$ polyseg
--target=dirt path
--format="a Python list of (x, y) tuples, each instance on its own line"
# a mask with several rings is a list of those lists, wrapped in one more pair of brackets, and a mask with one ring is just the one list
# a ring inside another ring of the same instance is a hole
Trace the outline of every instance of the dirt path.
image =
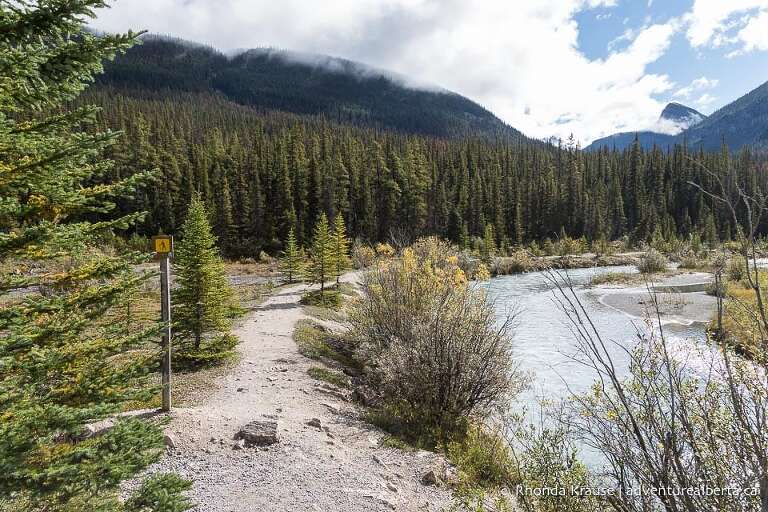
[[(239, 328), (241, 362), (217, 382), (216, 387), (199, 406), (175, 410), (167, 430), (176, 447), (149, 471), (173, 471), (195, 482), (191, 495), (201, 512), (327, 511), (441, 510), (451, 502), (448, 490), (422, 485), (419, 478), (438, 461), (436, 455), (426, 452), (411, 453), (379, 446), (384, 433), (356, 419), (360, 411), (355, 406), (307, 375), (307, 369), (316, 363), (299, 354), (292, 335), (296, 322), (305, 316), (298, 302), (305, 285), (283, 290), (268, 299)], [(241, 426), (252, 420), (277, 419), (281, 442), (266, 448), (234, 448), (233, 436)], [(320, 420), (322, 428), (306, 425), (313, 417)]]

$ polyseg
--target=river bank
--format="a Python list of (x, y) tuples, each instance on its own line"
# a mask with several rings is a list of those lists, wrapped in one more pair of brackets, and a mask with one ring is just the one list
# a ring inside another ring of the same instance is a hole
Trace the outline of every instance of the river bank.
[(605, 255), (590, 253), (586, 253), (575, 255), (553, 256), (533, 256), (525, 251), (519, 251), (510, 256), (496, 257), (491, 267), (492, 274), (497, 276), (506, 275), (511, 275), (528, 272), (544, 271), (550, 269), (573, 269), (599, 267), (636, 265), (643, 252), (630, 252)]

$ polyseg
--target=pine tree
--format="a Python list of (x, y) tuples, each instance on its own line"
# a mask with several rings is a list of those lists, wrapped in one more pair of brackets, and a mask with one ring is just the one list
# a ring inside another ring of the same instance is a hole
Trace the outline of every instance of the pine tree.
[[(151, 478), (127, 503), (118, 498), (120, 481), (134, 476), (163, 453), (162, 431), (155, 425), (140, 419), (121, 419), (99, 437), (87, 439), (86, 424), (118, 414), (132, 401), (150, 399), (146, 378), (156, 364), (156, 355), (139, 350), (155, 339), (155, 324), (126, 335), (123, 323), (113, 321), (133, 294), (149, 277), (133, 270), (133, 265), (144, 259), (142, 255), (104, 253), (98, 241), (141, 220), (142, 214), (119, 215), (111, 198), (124, 198), (149, 182), (150, 174), (141, 171), (122, 181), (106, 181), (116, 171), (106, 157), (108, 147), (115, 142), (115, 134), (81, 130), (95, 119), (94, 107), (65, 110), (101, 69), (102, 63), (135, 43), (135, 34), (96, 36), (83, 29), (84, 18), (93, 17), (93, 9), (105, 5), (102, 0), (40, 0), (36, 2), (3, 2), (0, 6), (0, 66), (4, 69), (0, 97), (0, 196), (3, 204), (0, 227), (0, 289), (3, 305), (0, 315), (0, 505), (3, 509), (56, 512), (95, 511), (184, 510), (190, 507), (178, 493), (190, 485), (171, 475)], [(33, 261), (43, 272), (24, 273), (24, 261)], [(26, 288), (19, 298), (8, 300), (7, 294)], [(156, 506), (161, 494), (167, 506)], [(85, 220), (100, 215), (98, 224)]]
[(701, 230), (703, 240), (708, 244), (710, 248), (715, 248), (719, 242), (719, 237), (716, 226), (715, 222), (714, 217), (710, 211), (705, 218), (704, 224)]
[(319, 283), (321, 297), (324, 297), (325, 287), (325, 281), (335, 278), (334, 243), (327, 216), (322, 212), (314, 230), (311, 251), (311, 258), (307, 273), (308, 280), (313, 283)]
[(337, 214), (334, 223), (334, 227), (332, 235), (334, 273), (336, 274), (336, 281), (338, 286), (341, 274), (346, 270), (350, 268), (351, 264), (349, 253), (350, 242), (346, 235), (346, 230), (343, 218), (341, 214)]
[(481, 247), (481, 258), (485, 264), (491, 264), (497, 248), (493, 225), (489, 223), (485, 226), (483, 239)]
[[(183, 363), (198, 364), (216, 361), (228, 356), (234, 344), (232, 337), (227, 335), (230, 325), (229, 318), (233, 303), (233, 293), (227, 281), (223, 263), (216, 246), (216, 238), (213, 233), (204, 204), (196, 195), (191, 203), (181, 230), (181, 239), (176, 245), (173, 264), (174, 276), (177, 287), (173, 292), (174, 317), (174, 340), (176, 344), (177, 358)], [(204, 341), (204, 336), (212, 332), (217, 335)]]
[(288, 284), (300, 281), (304, 271), (304, 261), (305, 257), (303, 249), (298, 247), (294, 230), (295, 229), (291, 228), (286, 243), (286, 248), (284, 252), (280, 267), (283, 274)]

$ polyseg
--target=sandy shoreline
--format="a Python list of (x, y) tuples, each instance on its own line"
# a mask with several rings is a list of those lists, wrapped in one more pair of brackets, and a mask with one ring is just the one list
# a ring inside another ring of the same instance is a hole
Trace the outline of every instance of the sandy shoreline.
[(716, 298), (701, 290), (712, 281), (712, 275), (704, 272), (691, 272), (656, 278), (643, 285), (631, 286), (600, 285), (591, 289), (601, 303), (637, 319), (644, 319), (649, 312), (655, 317), (655, 305), (650, 291), (654, 291), (659, 308), (660, 316), (663, 323), (686, 325), (710, 322), (716, 307)]

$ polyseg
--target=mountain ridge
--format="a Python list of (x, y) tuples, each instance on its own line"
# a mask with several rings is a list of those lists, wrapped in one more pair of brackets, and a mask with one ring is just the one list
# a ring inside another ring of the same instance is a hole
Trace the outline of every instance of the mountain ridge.
[(175, 38), (151, 35), (143, 37), (143, 44), (135, 47), (105, 66), (105, 72), (97, 79), (97, 84), (113, 86), (130, 91), (202, 92), (221, 95), (237, 103), (267, 110), (277, 110), (307, 115), (321, 115), (342, 123), (394, 130), (406, 133), (450, 138), (472, 136), (521, 140), (528, 140), (523, 134), (477, 103), (456, 93), (437, 87), (414, 84), (405, 77), (350, 60), (318, 54), (303, 53), (271, 48), (255, 48), (228, 55), (208, 46)]
[[(649, 149), (655, 146), (670, 146), (675, 144), (678, 134), (706, 119), (705, 115), (692, 108), (677, 102), (670, 102), (663, 109), (654, 127), (656, 129), (622, 132), (610, 135), (596, 140), (586, 147), (584, 151), (591, 151), (605, 147), (614, 148), (622, 150), (630, 146), (636, 138), (644, 149)], [(665, 133), (670, 131), (676, 133)]]
[[(673, 117), (680, 116), (686, 111), (689, 119), (699, 114), (703, 118), (691, 124), (679, 133), (672, 135), (649, 131), (622, 132), (598, 139), (585, 147), (585, 151), (593, 151), (604, 147), (620, 149), (626, 149), (636, 138), (646, 150), (654, 146), (671, 146), (677, 144), (685, 144), (694, 149), (702, 149), (706, 151), (717, 151), (725, 144), (732, 152), (747, 146), (761, 150), (768, 149), (768, 81), (739, 98), (727, 104), (707, 117), (690, 108), (676, 103), (684, 109), (673, 108)], [(674, 102), (665, 107), (665, 113), (670, 106)]]

